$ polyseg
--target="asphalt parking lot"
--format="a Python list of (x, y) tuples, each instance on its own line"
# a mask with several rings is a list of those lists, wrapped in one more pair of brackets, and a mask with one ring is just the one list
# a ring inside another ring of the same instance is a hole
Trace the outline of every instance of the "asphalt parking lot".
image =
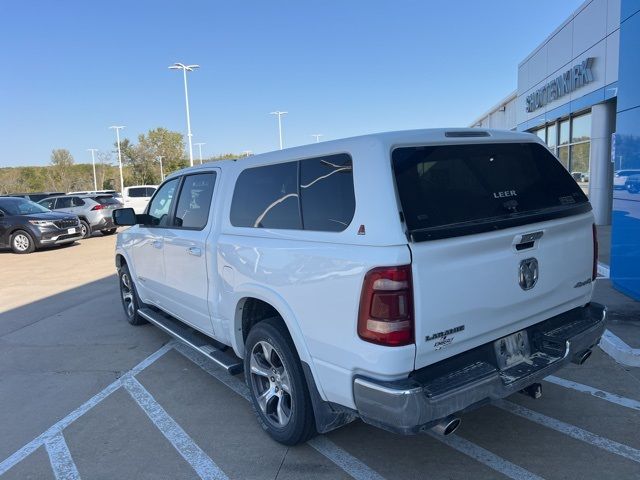
[(638, 479), (640, 472), (640, 368), (620, 366), (598, 348), (584, 367), (570, 366), (544, 382), (544, 396), (537, 401), (519, 394), (465, 415), (458, 433), (446, 438), (428, 435), (401, 438), (357, 421), (299, 447), (287, 448), (270, 440), (254, 420), (241, 376), (230, 376), (198, 354), (185, 349), (151, 325), (132, 327), (126, 321), (121, 310), (113, 261), (114, 237), (93, 237), (72, 246), (25, 255), (0, 252), (0, 415), (0, 476), (5, 479), (85, 478), (89, 479), (146, 478), (314, 479), (319, 478), (397, 479), (404, 478), (454, 479), (512, 478), (517, 479)]

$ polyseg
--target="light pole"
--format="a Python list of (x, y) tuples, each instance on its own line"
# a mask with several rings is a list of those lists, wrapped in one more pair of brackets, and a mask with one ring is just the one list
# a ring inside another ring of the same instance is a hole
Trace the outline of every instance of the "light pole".
[(288, 113), (289, 112), (283, 111), (273, 111), (275, 112), (270, 112), (270, 114), (279, 116), (278, 117), (278, 121), (279, 141), (279, 147), (281, 151), (283, 148), (283, 143), (282, 130), (281, 119), (282, 115), (284, 115)]
[(310, 136), (315, 137), (316, 141), (316, 143), (319, 143), (319, 138), (323, 136), (323, 134), (313, 134)]
[(95, 153), (98, 149), (90, 148), (92, 149), (87, 149), (87, 151), (90, 151), (92, 156), (93, 173), (94, 181), (94, 191), (97, 191), (97, 181), (95, 165)]
[(187, 121), (187, 132), (189, 147), (189, 151), (190, 165), (193, 166), (192, 136), (190, 122), (189, 102), (188, 98), (187, 75), (187, 71), (191, 72), (200, 67), (197, 65), (186, 65), (177, 62), (173, 65), (168, 67), (169, 69), (176, 70), (183, 70), (185, 97), (186, 113)]
[(160, 168), (161, 178), (161, 182), (164, 181), (163, 165), (162, 161), (163, 157), (162, 156), (158, 156), (159, 160)]
[(200, 164), (204, 163), (203, 162), (202, 155), (202, 145), (205, 145), (206, 143), (201, 142), (199, 143), (195, 143), (196, 147), (197, 145), (199, 149), (199, 156)]
[(247, 157), (253, 154), (254, 153), (250, 150), (246, 150), (241, 153), (243, 153), (245, 157)]
[(121, 194), (123, 194), (124, 187), (123, 176), (123, 171), (121, 153), (120, 140), (119, 131), (126, 126), (110, 126), (109, 129), (115, 129), (116, 133), (117, 143), (118, 154), (119, 168), (120, 180), (121, 190)]

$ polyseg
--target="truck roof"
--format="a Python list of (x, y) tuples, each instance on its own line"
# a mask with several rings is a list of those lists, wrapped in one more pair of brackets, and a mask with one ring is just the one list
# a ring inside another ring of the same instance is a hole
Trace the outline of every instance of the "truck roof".
[(187, 172), (203, 170), (213, 166), (223, 168), (229, 165), (238, 165), (238, 160), (243, 169), (248, 167), (325, 155), (352, 151), (355, 147), (373, 144), (390, 151), (395, 145), (439, 145), (446, 144), (508, 142), (542, 142), (534, 134), (501, 130), (471, 128), (436, 128), (374, 133), (346, 138), (326, 141), (288, 148), (254, 155), (240, 159), (231, 159), (207, 163), (172, 172), (167, 178)]

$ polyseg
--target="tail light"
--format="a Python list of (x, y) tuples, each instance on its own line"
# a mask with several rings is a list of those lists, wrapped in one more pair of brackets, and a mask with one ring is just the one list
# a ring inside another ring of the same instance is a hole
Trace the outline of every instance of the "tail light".
[(105, 205), (101, 204), (97, 204), (91, 209), (92, 211), (101, 210), (106, 208)]
[(597, 228), (595, 224), (592, 225), (593, 241), (593, 259), (592, 276), (592, 280), (595, 280), (597, 277), (598, 259), (599, 251), (597, 235)]
[(413, 343), (414, 339), (414, 321), (411, 268), (410, 264), (396, 267), (381, 267), (370, 270), (365, 276), (361, 296), (358, 320), (358, 335), (364, 340), (369, 342), (387, 346), (401, 346)]

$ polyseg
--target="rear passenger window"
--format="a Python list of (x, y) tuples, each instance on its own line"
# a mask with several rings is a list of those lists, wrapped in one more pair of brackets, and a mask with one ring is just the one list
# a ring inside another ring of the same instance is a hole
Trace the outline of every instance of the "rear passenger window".
[(204, 174), (190, 175), (185, 177), (178, 201), (174, 222), (174, 226), (184, 228), (201, 229), (206, 226), (208, 218), (216, 175), (213, 172)]
[(300, 161), (300, 190), (304, 229), (319, 231), (342, 231), (346, 229), (353, 218), (355, 207), (352, 161), (350, 155), (343, 154)]
[(83, 200), (78, 197), (73, 197), (72, 202), (74, 207), (77, 206), (81, 206), (85, 205), (85, 204), (84, 200)]
[(355, 201), (353, 181), (352, 160), (348, 153), (247, 169), (240, 174), (236, 183), (231, 209), (231, 225), (242, 227), (289, 229), (338, 232), (346, 229), (352, 220), (355, 209)]
[(67, 208), (71, 208), (72, 206), (72, 201), (71, 197), (59, 197), (57, 200), (56, 205), (56, 209)]
[(297, 180), (298, 176), (297, 166), (298, 162), (285, 163), (245, 169), (238, 177), (233, 197), (230, 215), (231, 224), (238, 227), (271, 228), (278, 229), (302, 229), (298, 200)]

